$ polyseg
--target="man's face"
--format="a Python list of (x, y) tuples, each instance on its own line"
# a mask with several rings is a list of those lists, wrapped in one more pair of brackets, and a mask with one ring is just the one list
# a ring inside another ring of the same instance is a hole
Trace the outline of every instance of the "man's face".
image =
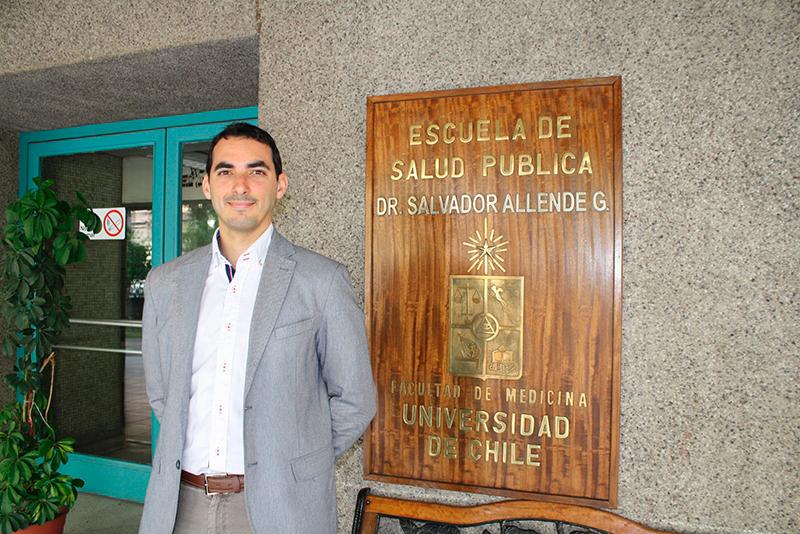
[(223, 138), (214, 147), (210, 174), (204, 176), (202, 187), (205, 197), (210, 200), (219, 220), (220, 229), (225, 232), (240, 234), (244, 236), (258, 235), (266, 229), (272, 221), (272, 213), (278, 199), (282, 198), (288, 186), (288, 182), (285, 172), (276, 177), (271, 148), (257, 140), (246, 138)]

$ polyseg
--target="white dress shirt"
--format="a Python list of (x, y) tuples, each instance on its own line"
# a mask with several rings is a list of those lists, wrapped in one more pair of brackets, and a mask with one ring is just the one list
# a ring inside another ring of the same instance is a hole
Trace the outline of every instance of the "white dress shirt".
[(251, 320), (262, 270), (273, 232), (272, 224), (239, 258), (235, 269), (219, 250), (219, 229), (212, 240), (212, 258), (203, 292), (194, 348), (188, 420), (182, 462), (183, 469), (196, 474), (207, 473), (244, 474), (243, 423), (244, 386)]

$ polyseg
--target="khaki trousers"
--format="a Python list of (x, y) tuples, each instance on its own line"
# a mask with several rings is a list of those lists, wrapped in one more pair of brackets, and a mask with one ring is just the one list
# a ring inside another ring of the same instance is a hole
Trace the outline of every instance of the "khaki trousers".
[(246, 512), (244, 492), (207, 496), (203, 490), (181, 482), (176, 520), (173, 534), (251, 534), (252, 530)]

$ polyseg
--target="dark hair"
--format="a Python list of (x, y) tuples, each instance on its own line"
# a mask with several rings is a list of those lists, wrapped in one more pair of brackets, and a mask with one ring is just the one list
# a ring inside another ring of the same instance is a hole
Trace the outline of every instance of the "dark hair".
[(275, 168), (276, 176), (282, 174), (282, 163), (280, 153), (274, 140), (268, 132), (258, 127), (248, 123), (241, 122), (230, 124), (213, 138), (206, 162), (206, 174), (210, 175), (212, 164), (212, 157), (214, 148), (221, 139), (234, 138), (246, 138), (258, 141), (268, 146), (271, 150), (273, 163)]

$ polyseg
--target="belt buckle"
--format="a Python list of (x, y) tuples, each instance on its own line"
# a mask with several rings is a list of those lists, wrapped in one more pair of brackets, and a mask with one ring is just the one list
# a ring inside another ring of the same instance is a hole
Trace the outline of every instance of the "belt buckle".
[(204, 473), (203, 478), (204, 476), (204, 486), (205, 494), (208, 496), (218, 495), (223, 492), (210, 492), (208, 485), (208, 479), (212, 478), (225, 478), (229, 475), (225, 474), (213, 474), (209, 475)]

